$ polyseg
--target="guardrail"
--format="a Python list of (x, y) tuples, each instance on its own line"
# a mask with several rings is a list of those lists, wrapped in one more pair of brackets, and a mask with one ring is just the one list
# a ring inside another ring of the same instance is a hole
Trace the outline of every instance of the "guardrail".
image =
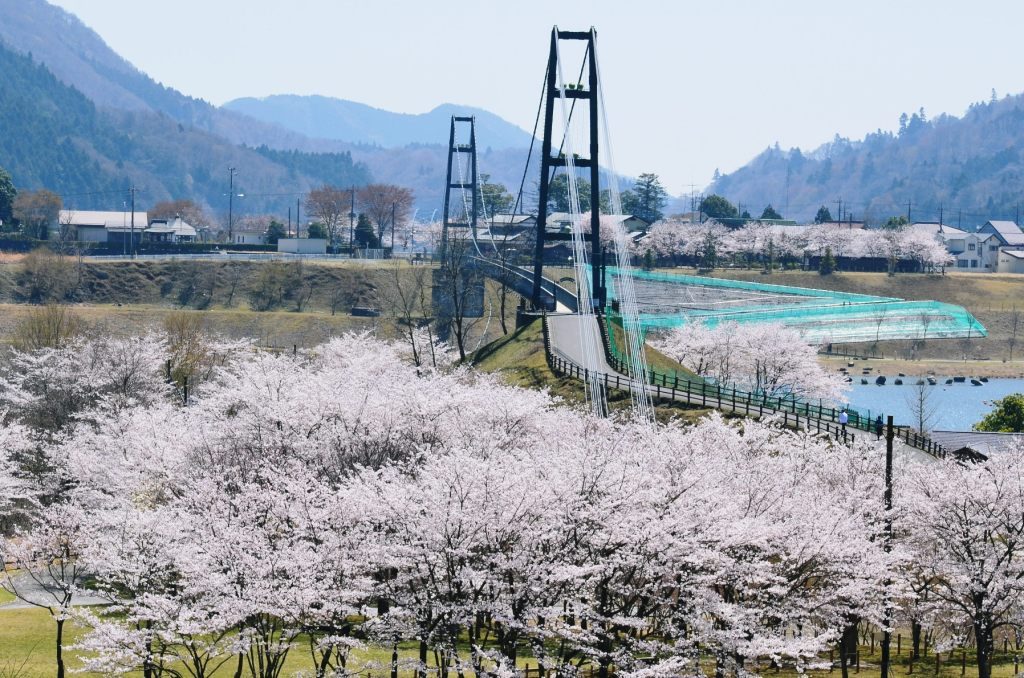
[[(852, 413), (848, 424), (839, 424), (837, 415), (831, 418), (823, 416), (823, 412), (837, 413), (833, 408), (824, 408), (793, 400), (766, 397), (732, 389), (724, 389), (714, 385), (662, 374), (652, 370), (645, 388), (652, 397), (663, 401), (682, 402), (750, 417), (778, 416), (784, 426), (826, 434), (846, 442), (854, 442), (858, 431), (871, 434), (873, 424), (860, 415), (856, 421)], [(631, 391), (635, 381), (619, 373), (625, 372), (622, 362), (610, 351), (606, 323), (601, 321), (601, 337), (608, 364), (615, 370), (615, 374), (602, 373), (597, 375), (607, 390)], [(554, 352), (551, 347), (546, 314), (542, 320), (545, 353), (548, 365), (554, 372), (582, 380), (590, 376), (588, 371)], [(907, 428), (895, 428), (895, 438), (914, 448), (938, 458), (945, 458), (947, 451), (936, 442)]]

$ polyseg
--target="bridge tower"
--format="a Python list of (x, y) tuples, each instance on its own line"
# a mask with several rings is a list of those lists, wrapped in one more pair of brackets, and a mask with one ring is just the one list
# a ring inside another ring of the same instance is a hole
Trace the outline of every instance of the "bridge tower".
[[(451, 116), (445, 193), (443, 212), (441, 253), (442, 261), (447, 257), (451, 229), (461, 229), (463, 238), (466, 230), (470, 231), (473, 241), (477, 236), (479, 201), (476, 140), (475, 131), (475, 116)], [(457, 127), (468, 124), (469, 129), (468, 143), (458, 143)], [(469, 167), (469, 180), (467, 183), (463, 169), (462, 154), (468, 155)], [(455, 209), (460, 219), (452, 221), (453, 196), (461, 204)], [(453, 166), (458, 166), (458, 176), (453, 177)]]
[(561, 31), (556, 26), (552, 29), (544, 99), (544, 127), (541, 157), (541, 171), (533, 279), (532, 302), (535, 308), (542, 308), (542, 275), (544, 248), (547, 241), (566, 240), (565, 236), (546, 233), (550, 184), (558, 168), (568, 168), (568, 160), (562, 152), (552, 157), (553, 114), (555, 105), (563, 93), (558, 87), (559, 59), (559, 41), (585, 41), (586, 46), (587, 87), (583, 88), (581, 83), (574, 87), (565, 89), (564, 96), (568, 99), (586, 101), (589, 123), (589, 158), (573, 157), (573, 164), (579, 168), (590, 168), (590, 234), (586, 237), (591, 242), (592, 286), (591, 300), (597, 312), (604, 308), (606, 301), (605, 271), (604, 260), (600, 241), (599, 132), (599, 82), (595, 49), (595, 32)]

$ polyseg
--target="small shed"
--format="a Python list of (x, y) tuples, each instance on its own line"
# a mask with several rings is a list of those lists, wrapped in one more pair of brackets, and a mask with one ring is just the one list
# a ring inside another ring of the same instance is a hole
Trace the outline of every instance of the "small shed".
[(326, 254), (327, 246), (327, 239), (305, 238), (280, 238), (277, 244), (277, 251), (281, 253), (305, 254), (318, 255)]

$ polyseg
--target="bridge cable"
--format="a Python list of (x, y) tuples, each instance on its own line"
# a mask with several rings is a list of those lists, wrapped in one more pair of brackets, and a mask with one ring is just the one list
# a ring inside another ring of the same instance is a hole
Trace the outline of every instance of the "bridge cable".
[(580, 349), (584, 372), (585, 397), (593, 412), (602, 417), (607, 411), (606, 395), (600, 377), (600, 367), (603, 362), (593, 331), (597, 327), (589, 279), (591, 274), (584, 237), (574, 156), (574, 150), (561, 57), (557, 39), (555, 42), (560, 107), (562, 118), (571, 225), (574, 270), (577, 289)]

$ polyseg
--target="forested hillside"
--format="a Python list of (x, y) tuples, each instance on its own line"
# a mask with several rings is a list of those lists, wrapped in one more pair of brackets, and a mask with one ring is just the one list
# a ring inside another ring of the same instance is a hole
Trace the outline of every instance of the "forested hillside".
[[(373, 180), (411, 187), (421, 210), (429, 211), (441, 206), (447, 159), (448, 114), (478, 114), (478, 142), (481, 149), (480, 170), (499, 182), (518, 188), (530, 135), (490, 113), (447, 104), (424, 116), (405, 116), (353, 103), (354, 108), (377, 113), (357, 120), (352, 137), (317, 138), (226, 108), (220, 108), (158, 83), (113, 51), (103, 39), (76, 17), (43, 0), (0, 0), (0, 45), (45, 66), (62, 84), (76, 88), (105, 115), (109, 113), (124, 125), (122, 113), (128, 113), (128, 124), (143, 124), (161, 137), (152, 141), (162, 146), (184, 134), (199, 133), (187, 162), (175, 159), (177, 176), (164, 172), (161, 181), (151, 180), (153, 200), (161, 199), (160, 186), (166, 183), (176, 198), (190, 197), (217, 207), (224, 199), (227, 187), (205, 190), (210, 180), (219, 181), (231, 162), (245, 171), (239, 176), (249, 197), (242, 209), (264, 210), (281, 207), (254, 197), (261, 193), (283, 194), (306, 190), (307, 180), (345, 185), (362, 182), (360, 176), (372, 175)], [(114, 162), (113, 170), (101, 164), (99, 172), (125, 176), (117, 160), (130, 167), (131, 159), (108, 155)], [(411, 128), (392, 133), (385, 127), (404, 118), (415, 118)], [(32, 173), (11, 170), (23, 185), (37, 185)], [(44, 149), (33, 162), (40, 168), (53, 166)], [(286, 171), (277, 182), (269, 168), (281, 162)], [(28, 162), (23, 152), (12, 161), (22, 167)], [(235, 145), (262, 149), (253, 163), (254, 154)], [(154, 155), (150, 163), (166, 164), (166, 159)], [(139, 166), (131, 173), (141, 186)], [(207, 166), (207, 160), (217, 156), (219, 164)], [(67, 181), (58, 190), (72, 193)], [(89, 182), (89, 191), (97, 191), (98, 182)], [(387, 147), (365, 141), (404, 145)], [(25, 141), (20, 149), (38, 147)], [(345, 168), (354, 162), (353, 173)], [(535, 182), (536, 170), (528, 176)]]
[(296, 152), (278, 158), (232, 144), (222, 138), (184, 126), (159, 113), (100, 109), (76, 89), (64, 85), (44, 66), (0, 46), (0, 166), (8, 169), (17, 188), (48, 188), (64, 195), (66, 204), (81, 209), (119, 207), (128, 186), (134, 182), (141, 190), (139, 198), (143, 206), (160, 200), (190, 198), (218, 209), (225, 201), (228, 166), (245, 167), (239, 178), (239, 189), (250, 196), (241, 209), (256, 211), (274, 209), (280, 198), (268, 195), (289, 191), (300, 192), (326, 180), (347, 185), (367, 183), (371, 177), (365, 166), (354, 163), (348, 153), (314, 155)]
[(788, 202), (787, 218), (812, 218), (820, 205), (827, 205), (836, 218), (837, 200), (843, 200), (843, 210), (857, 218), (883, 222), (889, 215), (906, 214), (910, 202), (912, 219), (937, 219), (941, 208), (946, 223), (978, 224), (992, 218), (1016, 218), (1017, 205), (1022, 202), (1021, 180), (1024, 175), (1024, 94), (972, 105), (962, 118), (944, 115), (929, 120), (924, 111), (900, 118), (898, 132), (877, 131), (856, 142), (839, 137), (807, 154), (797, 148), (786, 150), (771, 146), (744, 167), (716, 179), (709, 190), (757, 210), (770, 203), (784, 210)]

